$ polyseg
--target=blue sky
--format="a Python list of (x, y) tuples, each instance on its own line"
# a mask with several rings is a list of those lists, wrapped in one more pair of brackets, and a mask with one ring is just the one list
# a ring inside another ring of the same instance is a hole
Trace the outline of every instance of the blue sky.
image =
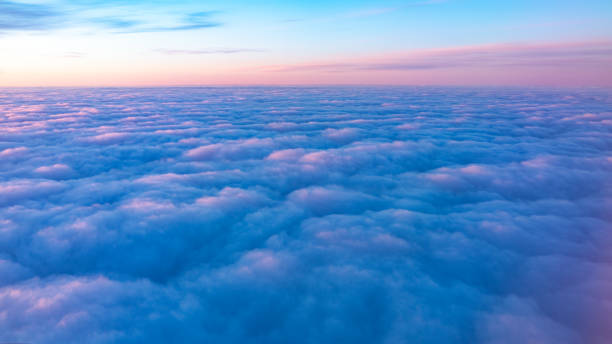
[[(485, 1), (442, 0), (438, 1), (185, 1), (0, 1), (0, 41), (3, 45), (0, 84), (54, 84), (88, 83), (96, 79), (95, 70), (103, 71), (107, 82), (123, 78), (129, 83), (197, 82), (228, 83), (267, 79), (260, 69), (265, 66), (335, 63), (353, 58), (369, 59), (414, 51), (508, 44), (541, 44), (609, 41), (612, 35), (612, 4), (608, 1)], [(276, 79), (291, 82), (292, 78), (298, 83), (305, 78), (299, 75), (284, 75)], [(159, 70), (173, 71), (171, 76)], [(275, 76), (267, 76), (273, 82)]]

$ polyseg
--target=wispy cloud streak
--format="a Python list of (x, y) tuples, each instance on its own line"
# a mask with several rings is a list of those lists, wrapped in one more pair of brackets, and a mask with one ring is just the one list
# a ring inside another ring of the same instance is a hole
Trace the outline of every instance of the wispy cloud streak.
[[(21, 31), (44, 30), (68, 28), (103, 28), (115, 33), (164, 32), (196, 30), (221, 26), (221, 22), (213, 20), (213, 16), (219, 12), (213, 11), (203, 11), (184, 14), (175, 24), (163, 25), (152, 25), (146, 18), (132, 15), (129, 18), (115, 15), (93, 16), (87, 14), (88, 7), (84, 5), (69, 7), (60, 4), (50, 5), (21, 3), (6, 1), (0, 1), (0, 31)], [(104, 4), (112, 11), (114, 3), (104, 3), (99, 6), (104, 8)], [(138, 8), (132, 10), (137, 12)]]
[(222, 26), (221, 22), (211, 20), (211, 17), (218, 12), (213, 11), (201, 12), (191, 13), (185, 16), (182, 19), (180, 23), (176, 25), (160, 26), (150, 26), (145, 24), (140, 26), (134, 24), (122, 31), (119, 32), (122, 33), (157, 32), (165, 32), (180, 31), (197, 30), (207, 28), (212, 28)]
[(47, 29), (59, 25), (58, 21), (60, 14), (53, 7), (41, 4), (37, 4), (21, 3), (9, 1), (0, 1), (0, 34), (2, 31), (23, 30), (38, 30)]
[(612, 41), (603, 41), (601, 42), (592, 42), (553, 44), (504, 44), (494, 45), (425, 50), (391, 54), (387, 56), (357, 59), (349, 58), (342, 62), (334, 62), (273, 66), (265, 67), (266, 70), (281, 72), (311, 70), (333, 72), (346, 72), (364, 70), (400, 70), (441, 69), (459, 67), (476, 67), (480, 68), (495, 67), (530, 66), (565, 67), (597, 64), (604, 66), (612, 66)]
[(251, 53), (256, 53), (265, 52), (265, 50), (260, 49), (238, 48), (211, 48), (209, 49), (196, 49), (192, 50), (186, 49), (156, 49), (153, 51), (160, 53), (170, 55), (199, 55), (222, 54), (228, 54)]

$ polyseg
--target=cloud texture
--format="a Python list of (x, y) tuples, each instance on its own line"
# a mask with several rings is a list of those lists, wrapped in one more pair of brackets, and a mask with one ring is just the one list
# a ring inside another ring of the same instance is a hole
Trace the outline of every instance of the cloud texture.
[(612, 99), (608, 90), (575, 90), (440, 88), (258, 88), (44, 89), (1, 90), (0, 95), (0, 342), (57, 343), (603, 343), (612, 336), (609, 321), (612, 311)]

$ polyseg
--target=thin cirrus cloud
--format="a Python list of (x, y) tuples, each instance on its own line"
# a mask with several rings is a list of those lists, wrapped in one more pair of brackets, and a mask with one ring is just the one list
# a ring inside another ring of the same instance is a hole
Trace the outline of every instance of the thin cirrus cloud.
[[(32, 4), (7, 1), (0, 1), (0, 34), (4, 31), (39, 31), (72, 28), (85, 29), (89, 27), (108, 29), (110, 33), (132, 33), (186, 31), (217, 27), (223, 24), (212, 18), (218, 11), (204, 11), (192, 12), (181, 15), (178, 19), (174, 19), (174, 24), (162, 25), (154, 25), (144, 18), (127, 18), (115, 15), (95, 16), (82, 14), (90, 8), (73, 3), (73, 7), (66, 7), (59, 5)], [(107, 7), (111, 9), (113, 4), (106, 3)]]
[(0, 34), (2, 31), (25, 30), (38, 30), (51, 28), (59, 24), (60, 13), (50, 6), (41, 4), (29, 4), (6, 1), (0, 1)]
[(251, 53), (260, 53), (266, 51), (262, 49), (236, 48), (212, 48), (210, 49), (196, 49), (192, 50), (186, 49), (156, 49), (153, 51), (160, 53), (168, 55), (199, 55), (222, 54), (228, 54)]
[(587, 42), (556, 44), (547, 43), (539, 44), (507, 44), (461, 47), (415, 51), (411, 52), (390, 54), (382, 57), (355, 59), (342, 62), (311, 63), (266, 67), (267, 70), (280, 72), (301, 71), (308, 71), (347, 72), (361, 70), (405, 70), (438, 69), (457, 67), (479, 67), (528, 66), (545, 65), (550, 66), (587, 65), (598, 64), (612, 66), (612, 41), (605, 41), (601, 42)]
[(587, 41), (585, 42), (553, 43), (525, 43), (470, 46), (420, 50), (358, 58), (348, 58), (341, 61), (324, 61), (259, 67), (262, 72), (270, 72), (282, 75), (298, 75), (317, 74), (324, 80), (339, 81), (352, 80), (354, 75), (361, 75), (363, 79), (372, 81), (381, 76), (387, 76), (384, 80), (402, 83), (422, 80), (426, 83), (453, 84), (460, 82), (522, 84), (562, 85), (573, 86), (583, 85), (612, 86), (612, 41)]
[(132, 26), (123, 27), (126, 29), (118, 33), (129, 33), (152, 32), (164, 32), (181, 31), (196, 30), (200, 29), (218, 27), (223, 24), (210, 18), (218, 12), (214, 11), (207, 11), (205, 12), (197, 12), (188, 14), (183, 17), (178, 24), (174, 25), (160, 26), (150, 26), (146, 24), (138, 25), (135, 21)]

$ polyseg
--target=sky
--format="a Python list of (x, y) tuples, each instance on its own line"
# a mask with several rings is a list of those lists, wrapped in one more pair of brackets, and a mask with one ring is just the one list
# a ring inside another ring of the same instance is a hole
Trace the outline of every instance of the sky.
[(612, 2), (603, 0), (486, 1), (482, 0), (348, 1), (198, 1), (56, 0), (52, 1), (0, 1), (0, 86), (120, 86), (296, 84), (352, 84), (612, 86)]

